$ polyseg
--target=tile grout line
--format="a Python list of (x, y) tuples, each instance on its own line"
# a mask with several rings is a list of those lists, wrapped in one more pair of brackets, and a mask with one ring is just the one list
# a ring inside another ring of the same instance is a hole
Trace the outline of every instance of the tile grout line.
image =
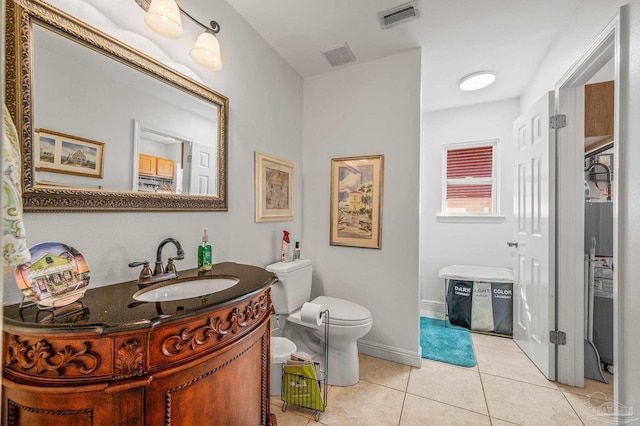
[[(505, 352), (516, 353), (524, 354), (520, 348), (516, 347), (517, 350), (506, 349), (494, 346), (478, 343), (477, 346), (480, 346), (484, 348), (488, 348), (503, 351)], [(474, 350), (476, 345), (474, 342)]]
[(403, 396), (402, 407), (401, 405), (400, 415), (398, 421), (398, 426), (400, 426), (402, 421), (402, 417), (406, 400), (407, 393), (405, 392)]
[(582, 418), (578, 413), (571, 402), (572, 401), (569, 401), (564, 392), (560, 391), (562, 395), (565, 400), (569, 405), (573, 411), (574, 413), (583, 425), (585, 425), (586, 424)]
[(486, 417), (490, 417), (486, 414), (482, 413), (458, 406), (454, 405), (450, 403), (441, 401), (420, 395), (409, 392), (406, 393), (409, 395), (411, 395), (421, 399), (423, 399), (454, 408), (460, 410), (479, 415)]
[(371, 381), (372, 380), (362, 379), (362, 378), (358, 380), (360, 381), (364, 381), (364, 382), (378, 386), (384, 387), (384, 388), (399, 392), (406, 393), (406, 389), (405, 391), (392, 387), (386, 385)]
[(480, 382), (487, 412), (490, 424), (493, 425), (493, 421), (492, 418), (491, 413), (487, 399), (486, 392), (484, 387), (484, 383), (482, 377), (479, 364), (479, 359), (476, 353), (475, 343), (474, 343), (472, 338), (472, 346), (476, 360), (476, 363), (478, 375)]
[(400, 417), (398, 421), (398, 426), (401, 426), (402, 418), (406, 401), (406, 398), (408, 394), (408, 388), (411, 377), (411, 375), (414, 369), (413, 367), (410, 367), (409, 372), (406, 383), (404, 393), (402, 405), (400, 413)]
[[(557, 387), (558, 386), (552, 387), (546, 386), (535, 383), (528, 382), (526, 381), (498, 375), (484, 372), (481, 372), (481, 376), (483, 374), (489, 376), (496, 377), (502, 379), (509, 380), (511, 381), (525, 384), (539, 387), (545, 389), (552, 390), (556, 390), (562, 393), (562, 390)], [(554, 383), (555, 382), (549, 381), (550, 383)]]

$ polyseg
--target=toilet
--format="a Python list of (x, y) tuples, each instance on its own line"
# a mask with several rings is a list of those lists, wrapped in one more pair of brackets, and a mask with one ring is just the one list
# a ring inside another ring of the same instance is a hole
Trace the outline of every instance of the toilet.
[[(304, 348), (322, 361), (325, 336), (325, 327), (303, 321), (301, 317), (301, 308), (304, 302), (308, 302), (311, 294), (312, 266), (310, 259), (299, 259), (291, 262), (278, 262), (266, 267), (267, 271), (275, 273), (279, 280), (271, 288), (272, 303), (277, 315), (287, 316), (283, 335), (291, 340), (299, 348)], [(329, 385), (349, 386), (359, 382), (359, 369), (357, 340), (365, 336), (371, 329), (373, 321), (369, 310), (355, 303), (335, 297), (321, 296), (312, 300), (311, 303), (322, 304), (329, 312), (328, 327), (329, 331), (327, 381)]]

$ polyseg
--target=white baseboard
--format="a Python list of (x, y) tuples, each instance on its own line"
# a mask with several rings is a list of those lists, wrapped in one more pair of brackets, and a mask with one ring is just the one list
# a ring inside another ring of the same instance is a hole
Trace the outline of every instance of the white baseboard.
[(415, 352), (410, 351), (378, 343), (360, 340), (358, 342), (358, 351), (363, 354), (391, 361), (398, 363), (420, 368), (422, 364), (421, 357), (420, 348)]
[(420, 300), (420, 316), (444, 320), (445, 318), (445, 302), (426, 300)]

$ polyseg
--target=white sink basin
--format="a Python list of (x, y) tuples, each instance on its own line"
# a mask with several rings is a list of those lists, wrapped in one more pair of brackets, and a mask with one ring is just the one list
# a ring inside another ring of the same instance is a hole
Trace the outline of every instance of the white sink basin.
[(197, 279), (151, 286), (136, 292), (133, 296), (134, 300), (145, 302), (153, 302), (172, 301), (208, 295), (230, 288), (237, 284), (239, 279), (232, 277), (217, 277), (213, 278)]

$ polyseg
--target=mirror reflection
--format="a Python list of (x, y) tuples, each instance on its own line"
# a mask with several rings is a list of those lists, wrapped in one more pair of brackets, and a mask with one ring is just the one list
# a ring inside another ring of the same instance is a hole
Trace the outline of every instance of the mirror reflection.
[[(34, 186), (58, 186), (165, 194), (180, 194), (217, 196), (218, 106), (167, 84), (39, 25), (35, 24), (32, 29), (33, 41), (33, 127), (66, 136), (53, 140), (48, 133), (34, 134)], [(102, 174), (83, 173), (80, 161), (87, 161), (89, 167), (96, 162), (95, 146), (104, 147), (98, 153), (103, 169)]]
[(132, 184), (134, 191), (199, 195), (215, 195), (216, 190), (215, 147), (200, 144), (187, 137), (170, 132), (156, 129), (142, 125), (136, 121), (134, 125), (135, 129), (134, 148), (134, 161), (138, 161), (133, 169), (137, 171)]

